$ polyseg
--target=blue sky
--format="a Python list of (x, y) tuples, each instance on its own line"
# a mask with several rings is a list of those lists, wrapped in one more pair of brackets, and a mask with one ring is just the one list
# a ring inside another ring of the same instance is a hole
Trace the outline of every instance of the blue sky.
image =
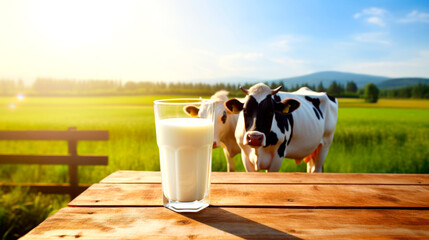
[(38, 77), (89, 79), (117, 79), (139, 81), (195, 81), (203, 79), (207, 81), (234, 77), (265, 80), (302, 75), (320, 71), (331, 70), (370, 74), (393, 77), (429, 77), (429, 1), (318, 1), (314, 0), (296, 1), (80, 1), (54, 1), (50, 0), (30, 1), (21, 0), (15, 1), (8, 0), (0, 2), (0, 30), (3, 37), (0, 43), (0, 78), (21, 78), (29, 82)]

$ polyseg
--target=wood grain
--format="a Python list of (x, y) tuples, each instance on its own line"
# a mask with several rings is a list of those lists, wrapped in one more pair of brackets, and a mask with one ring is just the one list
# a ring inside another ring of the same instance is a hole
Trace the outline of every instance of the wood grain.
[[(273, 207), (383, 207), (414, 208), (429, 208), (429, 186), (409, 185), (325, 185), (309, 184), (303, 185), (281, 184), (211, 184), (211, 206), (241, 206), (256, 207), (260, 206)], [(79, 196), (70, 202), (68, 206), (162, 206), (162, 195), (161, 184), (94, 184)]]
[(162, 196), (160, 172), (117, 171), (98, 184), (94, 184), (70, 203), (30, 232), (22, 239), (429, 239), (429, 186), (428, 175), (403, 174), (325, 174), (287, 173), (212, 173), (211, 206), (198, 213), (176, 213), (162, 206)]
[(176, 213), (163, 207), (141, 207), (137, 208), (64, 208), (60, 210), (21, 239), (429, 239), (429, 210), (366, 209), (299, 209), (277, 208), (228, 208), (210, 207), (198, 213)]
[[(372, 184), (413, 185), (415, 184), (424, 185), (429, 185), (429, 174), (379, 174), (357, 173), (315, 173), (311, 174), (303, 173), (264, 173), (260, 172), (256, 173), (236, 172), (212, 172), (211, 178), (211, 182), (216, 184), (219, 183), (242, 184), (251, 183), (259, 183), (263, 184), (267, 183), (274, 184)], [(142, 171), (117, 171), (102, 180), (101, 183), (161, 183), (161, 177), (160, 172)]]

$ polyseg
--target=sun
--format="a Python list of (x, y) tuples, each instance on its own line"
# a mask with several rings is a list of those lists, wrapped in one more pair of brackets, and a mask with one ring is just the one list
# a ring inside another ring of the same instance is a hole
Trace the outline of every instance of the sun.
[(118, 25), (121, 24), (130, 8), (126, 1), (121, 2), (103, 1), (34, 1), (33, 5), (31, 9), (30, 19), (38, 35), (48, 42), (63, 47), (76, 47), (95, 44), (102, 41), (109, 41)]
[(122, 1), (98, 0), (84, 1), (80, 0), (68, 1), (46, 0), (20, 2), (17, 6), (20, 16), (16, 29), (20, 29), (23, 33), (21, 42), (12, 42), (28, 57), (18, 63), (37, 77), (44, 76), (56, 78), (99, 79), (113, 78), (118, 79), (133, 79), (154, 81), (183, 79), (192, 74), (192, 66), (197, 62), (189, 49), (194, 47), (188, 41), (190, 33), (183, 17), (188, 13), (179, 10), (180, 2), (127, 0)]

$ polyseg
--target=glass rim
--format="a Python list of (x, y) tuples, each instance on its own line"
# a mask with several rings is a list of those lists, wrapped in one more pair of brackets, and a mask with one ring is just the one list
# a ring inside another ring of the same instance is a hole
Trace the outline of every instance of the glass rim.
[(172, 99), (164, 99), (156, 100), (155, 99), (154, 104), (172, 105), (176, 105), (181, 104), (179, 105), (192, 104), (206, 104), (215, 103), (215, 101), (210, 99), (196, 98), (174, 98)]

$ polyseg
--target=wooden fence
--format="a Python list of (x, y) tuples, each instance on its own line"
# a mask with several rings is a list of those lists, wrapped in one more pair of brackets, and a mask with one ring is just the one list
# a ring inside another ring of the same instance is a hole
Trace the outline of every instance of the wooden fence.
[(87, 156), (77, 154), (77, 145), (78, 141), (105, 141), (109, 139), (109, 135), (108, 131), (102, 130), (77, 130), (76, 127), (71, 127), (64, 131), (49, 130), (11, 131), (0, 131), (0, 140), (23, 140), (68, 141), (68, 155), (12, 155), (0, 154), (0, 164), (39, 164), (68, 165), (69, 183), (57, 184), (50, 184), (36, 183), (26, 184), (4, 183), (0, 183), (0, 186), (5, 187), (23, 186), (28, 187), (32, 190), (39, 191), (44, 193), (67, 194), (73, 199), (90, 185), (78, 184), (78, 165), (108, 165), (108, 156), (97, 156), (93, 155)]

